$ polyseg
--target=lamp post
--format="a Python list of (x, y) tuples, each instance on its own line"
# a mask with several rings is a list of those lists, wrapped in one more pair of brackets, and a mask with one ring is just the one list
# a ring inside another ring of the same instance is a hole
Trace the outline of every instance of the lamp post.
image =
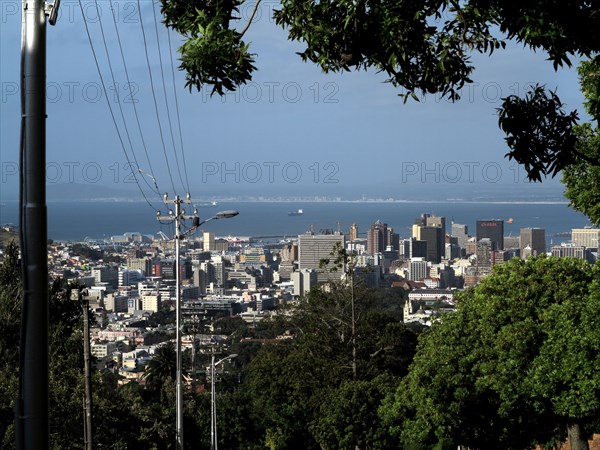
[(215, 379), (215, 367), (227, 360), (230, 360), (238, 356), (237, 354), (232, 354), (216, 362), (215, 361), (215, 357), (214, 346), (212, 350), (211, 361), (211, 450), (217, 450), (218, 448), (217, 426), (216, 407)]
[[(222, 211), (207, 219), (200, 221), (195, 210), (193, 216), (185, 216), (185, 210), (180, 207), (182, 203), (191, 204), (191, 199), (188, 193), (185, 200), (176, 195), (174, 200), (169, 200), (167, 194), (164, 194), (164, 204), (175, 204), (175, 215), (163, 216), (157, 211), (157, 220), (175, 220), (175, 268), (176, 290), (176, 450), (184, 450), (183, 429), (183, 401), (182, 378), (181, 324), (181, 308), (180, 293), (181, 289), (180, 270), (180, 242), (185, 236), (193, 233), (199, 227), (208, 221), (235, 217), (239, 212), (232, 210)], [(193, 219), (193, 227), (184, 233), (181, 232), (181, 222), (186, 219)]]

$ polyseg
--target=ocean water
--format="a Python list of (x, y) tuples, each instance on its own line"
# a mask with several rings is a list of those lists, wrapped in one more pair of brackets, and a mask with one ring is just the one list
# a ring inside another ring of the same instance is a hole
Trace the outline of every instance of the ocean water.
[[(536, 203), (500, 202), (358, 202), (221, 202), (216, 206), (198, 206), (201, 221), (222, 210), (238, 210), (240, 215), (231, 219), (210, 221), (201, 227), (220, 236), (258, 236), (293, 237), (310, 230), (317, 232), (324, 229), (347, 232), (352, 222), (357, 224), (360, 236), (364, 236), (371, 224), (378, 220), (388, 224), (402, 237), (409, 237), (414, 220), (424, 212), (446, 217), (447, 231), (451, 230), (451, 221), (468, 225), (471, 236), (475, 234), (475, 221), (482, 219), (505, 219), (505, 235), (518, 236), (520, 227), (545, 227), (548, 243), (564, 241), (563, 233), (589, 225), (587, 217), (571, 208), (565, 203), (554, 202)], [(130, 232), (154, 235), (161, 231), (170, 236), (174, 235), (173, 224), (160, 224), (156, 218), (156, 211), (144, 202), (48, 202), (48, 237), (55, 240), (79, 241), (88, 238), (99, 239)], [(18, 224), (18, 206), (16, 202), (6, 202), (0, 208), (0, 224)], [(288, 212), (303, 209), (303, 215), (289, 217)], [(162, 214), (167, 214), (167, 209), (163, 206)]]

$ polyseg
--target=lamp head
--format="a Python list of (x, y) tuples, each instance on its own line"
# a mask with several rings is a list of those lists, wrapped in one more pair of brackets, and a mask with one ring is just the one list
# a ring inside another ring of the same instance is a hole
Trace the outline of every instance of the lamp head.
[(238, 215), (239, 213), (238, 211), (232, 210), (225, 210), (227, 211), (222, 211), (217, 213), (215, 216), (216, 219), (225, 219), (234, 217)]

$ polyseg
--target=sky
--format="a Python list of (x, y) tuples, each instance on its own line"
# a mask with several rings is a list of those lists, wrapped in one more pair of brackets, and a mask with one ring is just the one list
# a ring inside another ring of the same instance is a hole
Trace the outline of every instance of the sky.
[[(524, 170), (503, 157), (508, 152), (497, 124), (496, 110), (503, 96), (525, 93), (528, 85), (537, 81), (558, 92), (568, 109), (583, 110), (575, 68), (555, 71), (542, 53), (534, 53), (514, 44), (492, 56), (474, 55), (474, 83), (463, 91), (463, 98), (455, 104), (429, 95), (420, 102), (404, 102), (382, 74), (366, 71), (324, 75), (316, 65), (302, 62), (295, 52), (302, 50), (302, 44), (288, 41), (284, 30), (276, 26), (271, 16), (277, 2), (263, 0), (246, 36), (256, 57), (257, 70), (251, 82), (223, 98), (186, 89), (184, 74), (177, 70), (176, 50), (182, 39), (172, 32), (170, 50), (166, 27), (153, 21), (159, 5), (146, 0), (114, 1), (115, 21), (108, 0), (82, 0), (85, 22), (77, 0), (62, 0), (57, 24), (47, 28), (47, 172), (48, 198), (63, 195), (97, 196), (99, 190), (115, 196), (141, 197), (130, 170), (133, 165), (146, 195), (156, 198), (154, 179), (160, 192), (184, 194), (189, 189), (194, 199), (217, 199), (231, 197), (295, 197), (427, 199), (471, 198), (513, 191), (526, 198), (560, 197), (562, 187), (557, 179), (538, 184), (527, 183)], [(18, 191), (19, 73), (21, 27), (21, 0), (0, 0), (0, 201), (15, 200)], [(105, 96), (86, 32), (86, 22), (107, 91)], [(240, 13), (244, 25), (253, 7), (253, 2), (243, 6)], [(110, 60), (106, 57), (100, 26), (102, 22)], [(116, 22), (125, 61), (124, 67), (115, 30)], [(114, 113), (119, 132), (112, 121), (110, 107)]]

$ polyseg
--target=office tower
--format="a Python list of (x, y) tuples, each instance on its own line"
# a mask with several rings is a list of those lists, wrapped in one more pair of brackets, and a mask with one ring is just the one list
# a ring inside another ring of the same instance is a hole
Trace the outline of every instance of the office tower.
[(495, 244), (488, 238), (484, 238), (477, 241), (476, 244), (476, 249), (477, 267), (486, 267), (488, 268), (495, 264), (494, 253), (494, 248)]
[(520, 252), (521, 258), (525, 259), (530, 256), (536, 256), (546, 253), (545, 229), (541, 228), (520, 228)]
[(317, 283), (318, 278), (318, 274), (316, 270), (310, 269), (306, 269), (302, 270), (296, 271), (291, 274), (291, 280), (294, 286), (293, 291), (293, 295), (300, 296), (307, 294)]
[(204, 231), (206, 232), (203, 232), (203, 250), (206, 251), (214, 251), (215, 249), (215, 237), (214, 233), (208, 232)]
[(211, 258), (211, 262), (214, 267), (215, 278), (218, 286), (224, 286), (226, 281), (227, 281), (227, 277), (226, 264), (224, 260), (221, 256), (214, 256)]
[(217, 275), (216, 274), (214, 265), (210, 262), (202, 262), (200, 265), (200, 270), (204, 272), (206, 286), (207, 286), (211, 283), (216, 283), (217, 279)]
[(491, 241), (493, 246), (492, 250), (504, 250), (504, 220), (476, 220), (476, 241), (480, 241), (482, 239), (487, 238)]
[(426, 258), (427, 254), (427, 242), (423, 240), (419, 240), (415, 238), (411, 238), (409, 242), (410, 247), (409, 258)]
[(413, 238), (427, 242), (426, 260), (435, 263), (439, 263), (442, 257), (445, 253), (445, 233), (446, 228), (445, 217), (439, 217), (428, 214), (422, 214), (421, 217), (416, 220), (413, 226)]
[(298, 265), (298, 270), (309, 269), (314, 269), (318, 270), (318, 282), (322, 282), (341, 279), (342, 271), (334, 272), (330, 272), (325, 269), (320, 271), (320, 262), (324, 259), (331, 259), (336, 244), (340, 244), (343, 249), (345, 242), (344, 237), (341, 233), (325, 234), (316, 234), (309, 232), (299, 236), (298, 241), (299, 254)]
[(298, 243), (289, 243), (282, 248), (280, 253), (282, 262), (293, 262), (298, 260)]
[(95, 284), (105, 283), (114, 288), (118, 288), (118, 268), (115, 266), (99, 266), (91, 269), (91, 276), (93, 276), (95, 280)]
[(193, 285), (198, 287), (199, 295), (202, 296), (206, 294), (207, 282), (207, 274), (205, 270), (204, 270), (199, 266), (194, 268), (193, 275)]
[(520, 236), (504, 236), (504, 250), (513, 249), (520, 249), (520, 244), (521, 240)]
[(367, 250), (370, 255), (374, 255), (377, 253), (383, 252), (388, 246), (394, 246), (394, 234), (392, 228), (388, 228), (387, 224), (377, 221), (371, 227), (367, 232)]
[(354, 223), (350, 225), (349, 236), (350, 241), (355, 241), (358, 237), (358, 228), (356, 223)]
[(468, 231), (468, 226), (463, 224), (452, 223), (452, 227), (451, 234), (452, 236), (457, 238), (457, 242), (458, 246), (462, 249), (466, 249), (466, 244), (469, 238)]
[(153, 260), (150, 258), (127, 258), (126, 261), (127, 268), (131, 270), (138, 270), (138, 269), (142, 270), (146, 276), (151, 276), (152, 272)]
[(411, 239), (404, 239), (400, 241), (399, 242), (399, 258), (402, 259), (409, 259), (411, 255)]
[(457, 238), (452, 236), (448, 240), (445, 245), (445, 255), (444, 255), (446, 260), (453, 260), (457, 258), (460, 258), (461, 254), (461, 249), (457, 242)]
[(408, 280), (418, 281), (428, 277), (428, 262), (423, 258), (411, 258), (409, 265), (408, 276)]
[(572, 229), (571, 233), (572, 237), (571, 239), (574, 245), (583, 246), (592, 249), (593, 251), (597, 251), (600, 241), (600, 229), (592, 228), (584, 228), (582, 229)]
[(586, 260), (589, 262), (594, 262), (594, 258), (589, 249), (582, 245), (577, 245), (573, 243), (562, 243), (562, 244), (553, 246), (551, 249), (552, 256), (557, 257), (568, 257), (582, 259)]

